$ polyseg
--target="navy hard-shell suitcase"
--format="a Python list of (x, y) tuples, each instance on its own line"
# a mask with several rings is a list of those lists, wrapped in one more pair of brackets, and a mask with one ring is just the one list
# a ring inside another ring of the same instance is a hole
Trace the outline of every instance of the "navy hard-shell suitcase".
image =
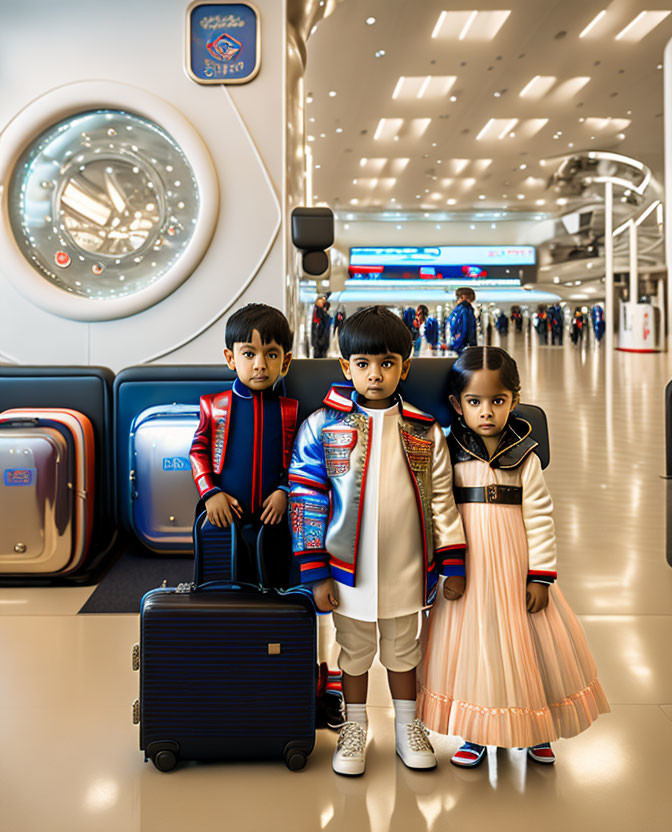
[[(300, 591), (283, 593), (225, 581), (211, 581), (200, 585), (186, 584), (175, 589), (161, 588), (146, 593), (141, 605), (141, 645), (134, 647), (134, 667), (140, 670), (140, 698), (134, 704), (134, 721), (140, 722), (140, 747), (159, 770), (169, 771), (181, 760), (236, 760), (282, 758), (292, 771), (303, 768), (315, 742), (317, 681), (316, 615), (310, 595)], [(198, 561), (207, 559), (197, 526), (195, 543), (197, 575), (203, 574)], [(235, 547), (235, 532), (223, 538)]]

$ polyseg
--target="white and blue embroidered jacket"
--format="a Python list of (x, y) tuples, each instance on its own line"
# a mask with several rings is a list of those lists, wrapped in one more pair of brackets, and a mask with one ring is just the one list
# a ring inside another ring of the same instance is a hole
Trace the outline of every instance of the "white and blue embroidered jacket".
[[(290, 494), (290, 517), (294, 554), (299, 559), (302, 583), (318, 581), (331, 577), (345, 585), (356, 586), (357, 561), (371, 439), (370, 418), (358, 405), (356, 392), (349, 385), (334, 385), (324, 400), (325, 407), (312, 414), (303, 424), (298, 433), (289, 470)], [(431, 416), (404, 402), (397, 395), (399, 436), (416, 498), (416, 509), (421, 532), (424, 578), (424, 604), (431, 604), (434, 599), (439, 575), (464, 575), (465, 540), (462, 525), (452, 493), (452, 469), (446, 441), (436, 420)], [(401, 505), (399, 511), (413, 509)]]

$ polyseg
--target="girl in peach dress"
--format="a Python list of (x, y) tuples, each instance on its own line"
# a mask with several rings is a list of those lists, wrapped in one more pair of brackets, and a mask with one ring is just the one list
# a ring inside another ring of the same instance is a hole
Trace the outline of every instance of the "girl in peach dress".
[(445, 579), (442, 595), (431, 610), (423, 631), (424, 658), (419, 670), (418, 715), (432, 731), (463, 737), (466, 742), (450, 760), (456, 765), (473, 768), (483, 760), (487, 745), (528, 748), (528, 757), (542, 764), (556, 761), (549, 742), (578, 734), (609, 709), (582, 629), (556, 583), (556, 546), (551, 497), (544, 481), (529, 423), (511, 414), (519, 399), (520, 383), (516, 363), (504, 350), (493, 347), (471, 347), (459, 358), (451, 371), (451, 404), (458, 415), (448, 440), (454, 467), (454, 491), (467, 539), (466, 578), (457, 574)]

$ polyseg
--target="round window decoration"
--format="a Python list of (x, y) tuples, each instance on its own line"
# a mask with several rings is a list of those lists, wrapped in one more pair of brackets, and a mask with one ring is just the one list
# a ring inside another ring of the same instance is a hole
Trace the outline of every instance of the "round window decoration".
[(101, 109), (73, 114), (50, 127), (28, 146), (17, 162), (10, 181), (8, 200), (10, 221), (14, 237), (23, 256), (44, 279), (62, 291), (97, 301), (113, 300), (142, 291), (158, 281), (178, 262), (193, 236), (199, 213), (199, 188), (194, 172), (182, 149), (165, 130), (145, 117), (121, 110)]

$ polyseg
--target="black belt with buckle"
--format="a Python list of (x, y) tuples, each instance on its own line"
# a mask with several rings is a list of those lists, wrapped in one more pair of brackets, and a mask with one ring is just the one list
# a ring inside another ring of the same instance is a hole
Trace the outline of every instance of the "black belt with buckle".
[(493, 503), (505, 505), (522, 505), (522, 487), (493, 484), (482, 487), (454, 487), (454, 496), (457, 504), (470, 503)]

